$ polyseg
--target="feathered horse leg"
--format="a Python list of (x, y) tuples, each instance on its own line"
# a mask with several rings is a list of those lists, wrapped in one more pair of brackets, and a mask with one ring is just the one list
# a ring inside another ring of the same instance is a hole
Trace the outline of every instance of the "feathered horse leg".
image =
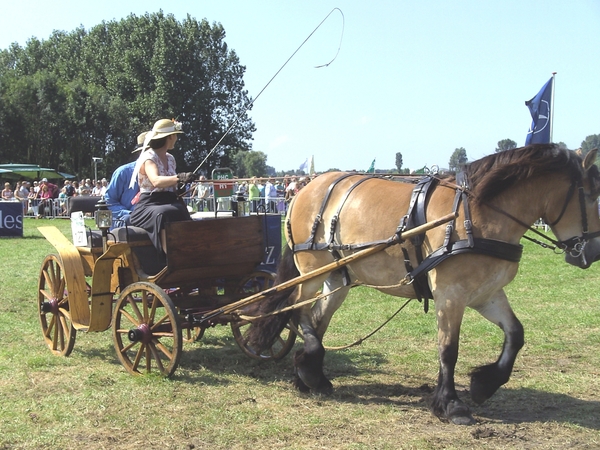
[(345, 299), (350, 288), (343, 286), (343, 280), (340, 272), (333, 272), (323, 284), (323, 298), (319, 300), (311, 307), (306, 307), (300, 312), (299, 325), (304, 338), (304, 348), (295, 353), (294, 360), (295, 370), (297, 377), (294, 384), (297, 389), (303, 392), (311, 391), (317, 394), (328, 395), (332, 392), (332, 385), (323, 372), (323, 363), (325, 352), (322, 342), (323, 337), (333, 315)]

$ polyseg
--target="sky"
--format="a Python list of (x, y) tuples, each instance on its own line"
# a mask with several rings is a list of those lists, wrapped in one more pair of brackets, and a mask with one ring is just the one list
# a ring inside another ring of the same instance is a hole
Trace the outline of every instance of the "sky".
[[(74, 1), (22, 0), (4, 3), (0, 24), (0, 48), (5, 49), (14, 43), (24, 46), (29, 38), (47, 39), (55, 29), (69, 32), (82, 25), (87, 30), (102, 22), (162, 11), (182, 20), (188, 16), (222, 24), (226, 33), (225, 41), (246, 68), (244, 79), (249, 95), (256, 100), (249, 114), (257, 127), (251, 147), (267, 154), (267, 164), (279, 170), (297, 169), (308, 158), (314, 157), (315, 170), (367, 170), (374, 159), (376, 169), (395, 169), (397, 151), (403, 155), (403, 167), (413, 170), (436, 165), (445, 169), (454, 150), (463, 146), (470, 161), (494, 152), (499, 140), (510, 139), (523, 146), (532, 119), (524, 102), (532, 98), (556, 71), (553, 131), (553, 140), (576, 150), (587, 136), (600, 133), (600, 0), (351, 0), (196, 0), (178, 1), (132, 0)], [(269, 85), (269, 81), (310, 35), (308, 40)], [(333, 60), (328, 66), (316, 68)]]

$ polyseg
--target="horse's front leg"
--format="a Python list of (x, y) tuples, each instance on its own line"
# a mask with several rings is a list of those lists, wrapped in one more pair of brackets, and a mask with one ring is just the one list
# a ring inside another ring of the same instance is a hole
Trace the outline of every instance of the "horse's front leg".
[(459, 425), (469, 425), (475, 423), (468, 406), (461, 401), (456, 393), (454, 377), (456, 364), (458, 357), (460, 327), (465, 310), (464, 303), (444, 298), (435, 301), (438, 327), (438, 347), (440, 364), (437, 387), (434, 392), (431, 407), (432, 412), (438, 417)]
[[(349, 291), (349, 287), (343, 287), (341, 275), (333, 272), (323, 286), (323, 294), (333, 293), (323, 299), (316, 302), (312, 308), (310, 306), (302, 308), (300, 312), (299, 324), (304, 340), (304, 348), (296, 352), (294, 359), (294, 364), (297, 377), (295, 384), (296, 388), (303, 392), (311, 391), (317, 394), (329, 395), (334, 388), (323, 372), (323, 365), (325, 350), (322, 344), (323, 336), (334, 313), (340, 306)], [(304, 292), (303, 298), (308, 294)], [(339, 287), (341, 287), (338, 291), (334, 291)], [(311, 292), (312, 288), (307, 290)]]
[(492, 396), (498, 388), (509, 380), (517, 354), (524, 344), (524, 331), (522, 325), (515, 315), (510, 306), (504, 291), (500, 290), (486, 303), (479, 307), (475, 308), (480, 314), (503, 330), (505, 337), (502, 351), (497, 361), (491, 364), (479, 367), (472, 371), (470, 391), (473, 401), (480, 404)]

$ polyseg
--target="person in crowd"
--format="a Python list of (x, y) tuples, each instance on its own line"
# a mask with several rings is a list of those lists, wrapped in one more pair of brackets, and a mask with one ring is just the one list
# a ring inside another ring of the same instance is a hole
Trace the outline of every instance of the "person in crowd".
[(17, 182), (15, 189), (14, 194), (16, 200), (21, 202), (23, 206), (23, 214), (25, 215), (27, 211), (28, 197), (29, 192), (26, 186), (26, 181)]
[(139, 185), (140, 193), (139, 200), (130, 216), (131, 225), (146, 229), (153, 243), (162, 255), (167, 253), (164, 230), (165, 223), (175, 221), (191, 220), (187, 207), (177, 196), (177, 185), (189, 183), (198, 179), (197, 175), (191, 172), (185, 173), (176, 173), (176, 165), (175, 158), (168, 152), (174, 148), (178, 139), (178, 135), (183, 133), (181, 123), (167, 119), (161, 119), (155, 123), (152, 129), (146, 136), (143, 149), (136, 162), (130, 183), (130, 187), (134, 187), (136, 179)]
[(40, 183), (40, 198), (42, 198), (41, 195), (41, 190), (42, 192), (44, 186), (48, 187), (47, 188), (47, 192), (50, 193), (45, 195), (49, 195), (49, 198), (58, 198), (59, 190), (58, 186), (54, 184), (49, 182), (47, 178), (43, 178)]
[(23, 198), (27, 198), (30, 190), (30, 187), (32, 187), (31, 182), (24, 180), (21, 184), (21, 195)]
[(101, 181), (97, 181), (94, 188), (92, 190), (90, 195), (93, 196), (101, 197), (102, 195), (102, 185)]
[(256, 177), (252, 177), (251, 181), (248, 187), (248, 200), (251, 205), (251, 212), (255, 213), (258, 212), (258, 206), (260, 198), (260, 192), (258, 184)]
[[(140, 190), (136, 179), (133, 187), (130, 187), (130, 181), (137, 161), (132, 161), (117, 168), (113, 173), (104, 195), (109, 209), (113, 212), (113, 224), (117, 226), (131, 225), (130, 216), (134, 208), (134, 199)], [(147, 132), (143, 132), (137, 136), (137, 147), (131, 152), (134, 153), (141, 151), (144, 146), (144, 142)]]
[(30, 189), (28, 196), (28, 212), (32, 213), (37, 219), (39, 212), (38, 204), (39, 206), (38, 194), (39, 193), (34, 190), (36, 189), (33, 185)]
[(310, 180), (311, 179), (309, 179), (305, 177), (301, 177), (298, 181), (297, 187), (296, 190), (296, 194), (304, 187), (307, 185)]
[(285, 185), (283, 180), (282, 179), (278, 179), (275, 188), (276, 186), (277, 195), (278, 199), (277, 200), (277, 209), (279, 213), (283, 214), (286, 212), (285, 195)]
[(53, 193), (51, 188), (47, 182), (42, 182), (40, 186), (40, 191), (38, 192), (39, 204), (39, 215), (46, 217), (52, 215), (52, 207)]
[(74, 180), (71, 184), (73, 188), (73, 196), (79, 196), (80, 194), (80, 186), (78, 181)]
[(90, 190), (84, 180), (80, 185), (78, 196), (90, 196), (91, 192), (91, 188)]
[(277, 189), (274, 183), (275, 183), (274, 178), (270, 177), (267, 181), (265, 185), (265, 190), (266, 212), (269, 213), (278, 213), (277, 204)]
[(39, 194), (40, 186), (39, 187), (39, 183), (36, 179), (33, 183), (34, 190), (37, 196)]
[(106, 178), (102, 178), (101, 183), (101, 196), (104, 196), (106, 192), (107, 188), (108, 182)]
[[(26, 187), (25, 186), (25, 182), (19, 181), (18, 181), (15, 186), (14, 193), (14, 198), (19, 201), (22, 201), (27, 199), (28, 191)], [(24, 194), (23, 192), (23, 188), (25, 192)]]
[(199, 181), (196, 185), (191, 196), (197, 200), (197, 211), (204, 211), (207, 202), (210, 197), (210, 187), (209, 183), (206, 183), (206, 176), (200, 176)]
[(67, 193), (67, 191), (66, 187), (63, 187), (60, 192), (58, 196), (59, 203), (60, 209), (60, 214), (62, 215), (66, 215), (67, 211), (67, 201), (69, 197)]
[(73, 197), (75, 194), (75, 190), (73, 185), (70, 180), (66, 180), (65, 179), (64, 184), (65, 191), (68, 197)]
[(4, 189), (2, 190), (1, 197), (3, 201), (13, 201), (15, 197), (13, 191), (9, 182), (5, 182)]
[(285, 202), (289, 204), (298, 191), (298, 184), (297, 179), (296, 177), (292, 177), (290, 183), (286, 186), (285, 193)]

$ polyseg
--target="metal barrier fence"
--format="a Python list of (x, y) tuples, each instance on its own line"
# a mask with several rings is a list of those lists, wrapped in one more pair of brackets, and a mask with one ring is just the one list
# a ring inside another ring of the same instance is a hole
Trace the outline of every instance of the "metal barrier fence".
[[(30, 218), (47, 218), (51, 219), (60, 218), (70, 218), (68, 214), (70, 198), (63, 199), (58, 198), (56, 199), (30, 199), (22, 201), (23, 207), (23, 216)], [(238, 200), (236, 195), (233, 196), (217, 198), (211, 197), (200, 199), (193, 197), (184, 197), (183, 200), (192, 212), (210, 212), (228, 210), (232, 209), (232, 204)], [(264, 212), (286, 214), (287, 206), (283, 198), (271, 199), (268, 202), (266, 198), (262, 197), (252, 201), (247, 200), (250, 213)]]
[(37, 218), (56, 218), (60, 217), (67, 218), (67, 203), (68, 199), (31, 199), (29, 200), (22, 201), (24, 214), (24, 217)]

